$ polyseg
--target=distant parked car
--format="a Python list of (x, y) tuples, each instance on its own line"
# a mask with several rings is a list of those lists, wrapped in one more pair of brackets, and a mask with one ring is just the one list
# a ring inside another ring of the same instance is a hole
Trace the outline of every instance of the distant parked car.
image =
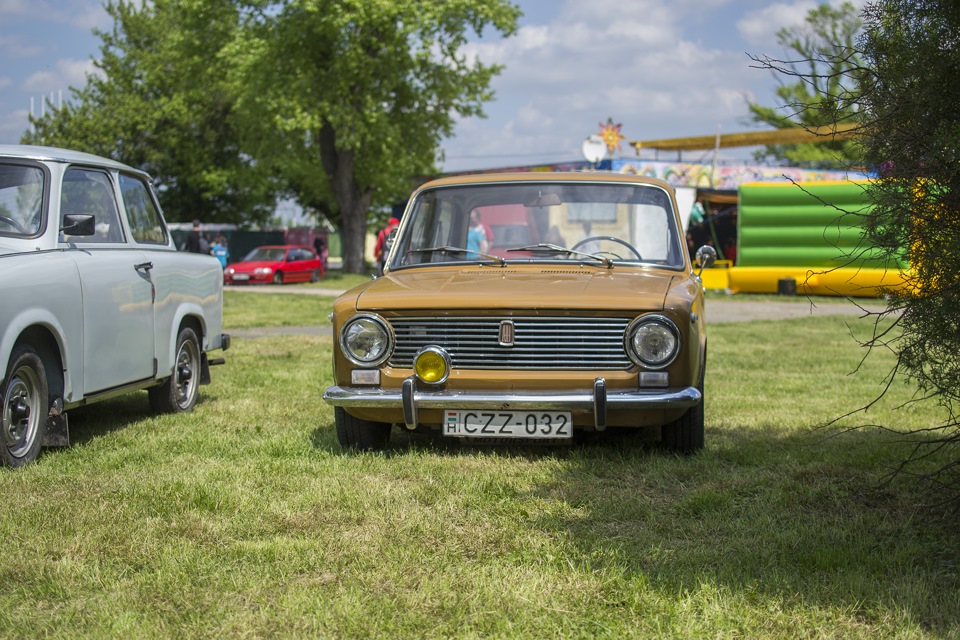
[[(599, 432), (609, 428), (656, 429), (666, 449), (690, 454), (704, 447), (704, 384), (707, 338), (702, 284), (695, 268), (711, 265), (716, 255), (711, 247), (700, 248), (695, 266), (688, 255), (673, 189), (666, 182), (629, 175), (593, 173), (523, 173), (449, 177), (425, 184), (412, 195), (391, 248), (383, 276), (350, 290), (336, 300), (332, 317), (334, 337), (333, 384), (322, 397), (334, 407), (336, 431), (342, 447), (374, 450), (386, 446), (394, 425), (465, 441), (544, 441), (569, 444), (576, 432)], [(485, 224), (495, 229), (492, 246)]]
[(296, 245), (259, 246), (245, 256), (241, 261), (230, 264), (223, 271), (224, 283), (229, 284), (241, 284), (264, 283), (280, 284), (299, 282), (317, 282), (323, 277), (324, 273), (321, 259), (312, 248)]
[(189, 412), (197, 401), (199, 385), (210, 382), (209, 366), (223, 361), (208, 359), (208, 352), (229, 347), (229, 336), (222, 333), (222, 269), (213, 256), (177, 252), (147, 174), (123, 164), (89, 154), (47, 147), (0, 145), (0, 376), (0, 464), (17, 467), (35, 460), (40, 447), (69, 444), (66, 410), (135, 390), (148, 389), (151, 407), (158, 412)]

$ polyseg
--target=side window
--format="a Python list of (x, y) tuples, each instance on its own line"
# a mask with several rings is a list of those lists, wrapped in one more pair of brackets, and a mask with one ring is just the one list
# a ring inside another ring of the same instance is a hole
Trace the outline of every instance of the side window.
[(41, 168), (11, 164), (0, 164), (0, 235), (31, 237), (39, 234), (43, 224), (44, 176)]
[(123, 232), (120, 225), (118, 209), (114, 198), (114, 194), (108, 174), (98, 170), (73, 167), (64, 174), (61, 195), (61, 216), (72, 214), (94, 215), (96, 232), (91, 236), (67, 236), (66, 241), (76, 243), (124, 243)]
[(167, 244), (167, 232), (158, 208), (151, 194), (151, 190), (145, 182), (136, 177), (120, 174), (120, 185), (122, 197), (127, 214), (127, 221), (134, 239), (138, 244)]

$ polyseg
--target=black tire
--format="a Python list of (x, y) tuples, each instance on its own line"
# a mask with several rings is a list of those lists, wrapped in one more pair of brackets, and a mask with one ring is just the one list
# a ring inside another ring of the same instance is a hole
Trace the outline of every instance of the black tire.
[(349, 414), (341, 407), (335, 407), (335, 421), (338, 440), (342, 448), (368, 451), (385, 449), (388, 444), (392, 425), (388, 423), (382, 423), (359, 419)]
[(705, 445), (704, 409), (703, 382), (702, 378), (698, 388), (701, 393), (701, 400), (696, 406), (692, 407), (682, 416), (677, 420), (661, 427), (661, 443), (664, 448), (677, 453), (686, 454), (693, 454), (703, 449)]
[(49, 410), (48, 382), (42, 360), (30, 346), (21, 344), (14, 347), (0, 392), (2, 396), (2, 413), (0, 417), (0, 462), (7, 467), (21, 467), (34, 461), (38, 455), (45, 428)]
[(191, 327), (183, 327), (178, 335), (174, 365), (172, 375), (161, 385), (148, 390), (151, 407), (155, 413), (177, 413), (188, 412), (192, 410), (198, 398), (201, 375), (201, 347), (196, 333)]
[(319, 269), (314, 269), (311, 275), (310, 282), (313, 283), (319, 282), (321, 278)]
[(273, 276), (272, 283), (276, 285), (282, 285), (284, 280), (283, 272), (277, 270)]

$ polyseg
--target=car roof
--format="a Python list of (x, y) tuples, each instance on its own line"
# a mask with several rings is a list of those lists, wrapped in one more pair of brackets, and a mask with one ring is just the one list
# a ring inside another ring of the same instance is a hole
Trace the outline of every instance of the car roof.
[(466, 185), (501, 183), (564, 183), (597, 182), (637, 184), (645, 184), (664, 188), (673, 192), (673, 187), (663, 180), (631, 174), (595, 171), (597, 172), (513, 172), (469, 174), (449, 176), (433, 180), (419, 187), (418, 191), (423, 189), (441, 186)]
[(16, 158), (32, 160), (93, 165), (140, 174), (146, 176), (145, 172), (120, 162), (100, 156), (83, 152), (54, 147), (30, 145), (0, 145), (0, 157)]

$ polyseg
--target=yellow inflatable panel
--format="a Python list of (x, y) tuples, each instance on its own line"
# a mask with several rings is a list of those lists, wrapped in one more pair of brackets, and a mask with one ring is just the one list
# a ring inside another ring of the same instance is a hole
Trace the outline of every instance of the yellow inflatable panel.
[[(724, 270), (728, 282), (727, 289), (734, 293), (778, 293), (780, 280), (789, 278), (795, 281), (797, 295), (829, 295), (863, 297), (877, 297), (883, 294), (882, 289), (901, 289), (905, 287), (905, 274), (899, 271), (873, 268), (838, 268), (834, 269), (791, 267), (732, 267)], [(712, 270), (705, 270), (702, 276), (707, 289), (707, 272)]]
[(725, 260), (717, 260), (713, 267), (702, 271), (701, 278), (704, 289), (709, 290), (726, 290), (730, 288), (729, 279), (729, 270), (732, 265), (731, 261)]

